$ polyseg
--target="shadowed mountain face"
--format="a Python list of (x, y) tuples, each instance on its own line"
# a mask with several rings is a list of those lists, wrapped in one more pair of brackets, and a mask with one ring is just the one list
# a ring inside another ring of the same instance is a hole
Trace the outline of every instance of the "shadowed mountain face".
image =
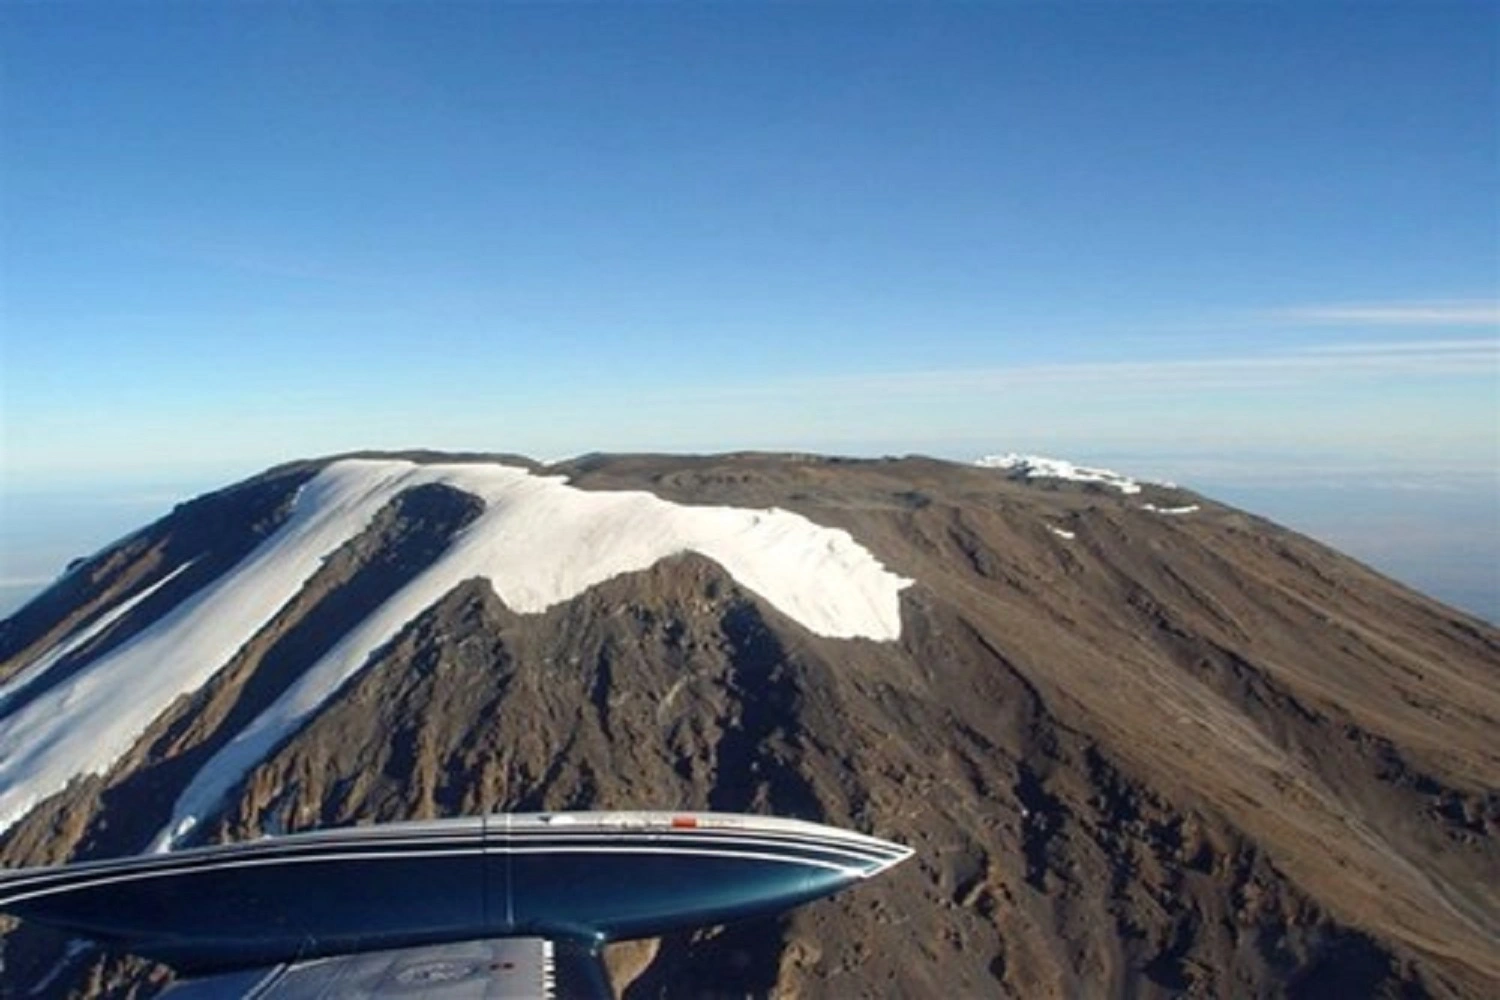
[[(799, 620), (797, 606), (690, 547), (601, 580), (540, 610), (519, 611), (499, 596), (510, 582), (472, 573), (418, 605), (233, 780), (183, 842), (251, 838), (265, 832), (499, 809), (688, 808), (777, 813), (855, 828), (914, 846), (918, 856), (881, 880), (779, 918), (618, 948), (612, 956), (626, 998), (697, 996), (1495, 996), (1500, 982), (1500, 632), (1268, 522), (1179, 490), (1146, 485), (1140, 494), (920, 459), (873, 461), (749, 455), (702, 458), (592, 456), (546, 470), (593, 494), (636, 489), (677, 505), (791, 510), (815, 527), (840, 529), (902, 579), (897, 638), (833, 638)], [(154, 712), (119, 755), (42, 794), (0, 837), (0, 860), (11, 867), (142, 851), (174, 820), (184, 792), (239, 734), (272, 716), (380, 610), (398, 603), (483, 532), (506, 499), (482, 500), (453, 478), (397, 489), (326, 551), (232, 652)], [(83, 565), (0, 627), (0, 728), (127, 654), (290, 532), (324, 464), (305, 462), (192, 502)], [(143, 997), (167, 980), (163, 970), (8, 922), (0, 993)], [(844, 577), (820, 570), (820, 586), (849, 587)]]

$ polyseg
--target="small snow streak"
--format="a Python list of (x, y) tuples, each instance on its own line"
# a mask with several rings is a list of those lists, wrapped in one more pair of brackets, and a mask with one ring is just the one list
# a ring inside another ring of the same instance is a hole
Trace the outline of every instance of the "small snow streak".
[(1201, 508), (1197, 504), (1173, 507), (1163, 507), (1150, 503), (1144, 503), (1141, 509), (1151, 512), (1163, 515), (1185, 515), (1195, 513)]

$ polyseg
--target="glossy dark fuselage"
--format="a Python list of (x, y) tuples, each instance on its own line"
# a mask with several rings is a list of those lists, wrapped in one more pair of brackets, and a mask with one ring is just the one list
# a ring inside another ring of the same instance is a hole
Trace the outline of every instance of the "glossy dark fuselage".
[(798, 821), (716, 814), (564, 813), (492, 816), (321, 831), (238, 844), (12, 873), (0, 879), (0, 910), (103, 940), (186, 969), (227, 969), (295, 959), (478, 938), (526, 935), (590, 943), (647, 936), (787, 909), (878, 873), (910, 855), (906, 848), (863, 835)]

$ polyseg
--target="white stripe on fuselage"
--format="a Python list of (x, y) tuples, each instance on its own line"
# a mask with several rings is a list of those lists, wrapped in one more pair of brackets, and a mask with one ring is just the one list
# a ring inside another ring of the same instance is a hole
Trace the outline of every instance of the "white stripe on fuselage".
[(713, 857), (809, 866), (840, 873), (852, 879), (869, 877), (873, 872), (806, 857), (759, 852), (653, 847), (641, 845), (581, 845), (555, 848), (523, 848), (489, 847), (439, 851), (365, 852), (347, 854), (314, 854), (305, 856), (237, 859), (187, 866), (174, 866), (156, 870), (140, 870), (111, 875), (102, 872), (95, 878), (81, 877), (13, 895), (4, 893), (4, 885), (0, 883), (0, 906), (7, 906), (39, 898), (106, 885), (193, 875), (206, 872), (235, 869), (350, 860), (377, 861), (430, 857), (452, 857), (509, 854), (535, 855), (546, 854), (631, 854)]
[(56, 868), (22, 870), (10, 878), (0, 879), (0, 894), (7, 887), (33, 884), (39, 880), (67, 878), (87, 870), (120, 872), (124, 868), (141, 872), (159, 867), (189, 869), (194, 862), (237, 853), (270, 858), (364, 846), (399, 847), (472, 842), (494, 852), (534, 841), (576, 841), (583, 844), (642, 843), (687, 844), (696, 840), (710, 846), (724, 844), (810, 850), (842, 856), (869, 863), (890, 864), (909, 856), (909, 849), (873, 839), (856, 841), (808, 832), (787, 833), (682, 827), (615, 829), (561, 826), (487, 834), (471, 827), (453, 830), (433, 829), (416, 835), (373, 827), (301, 834), (246, 843), (200, 848), (184, 852), (144, 856)]
[[(693, 853), (721, 846), (779, 849), (789, 852), (806, 851), (838, 856), (882, 868), (904, 857), (904, 853), (888, 852), (878, 855), (836, 844), (802, 842), (769, 838), (715, 836), (702, 846), (685, 843), (693, 837), (658, 832), (644, 836), (583, 832), (564, 838), (523, 837), (484, 841), (473, 838), (447, 838), (446, 851), (436, 851), (436, 838), (398, 839), (354, 838), (320, 843), (276, 844), (261, 842), (216, 849), (211, 847), (188, 857), (181, 855), (151, 855), (114, 862), (94, 862), (76, 866), (26, 870), (0, 882), (0, 899), (9, 898), (7, 892), (53, 882), (73, 884), (93, 873), (103, 876), (147, 875), (168, 871), (179, 873), (209, 870), (229, 861), (264, 864), (326, 858), (420, 856), (439, 854), (566, 853), (608, 848), (631, 849), (654, 849), (664, 853)], [(545, 839), (577, 841), (536, 846), (527, 842)], [(380, 850), (376, 848), (420, 848), (431, 845), (430, 850)], [(754, 852), (728, 851), (747, 855)]]

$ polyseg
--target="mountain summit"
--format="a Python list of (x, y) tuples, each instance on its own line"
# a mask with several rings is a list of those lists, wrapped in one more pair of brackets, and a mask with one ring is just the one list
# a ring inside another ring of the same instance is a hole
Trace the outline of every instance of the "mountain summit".
[[(192, 501), (82, 563), (0, 626), (0, 858), (8, 867), (112, 856), (324, 826), (504, 810), (677, 809), (765, 812), (846, 826), (913, 846), (918, 856), (882, 882), (786, 917), (616, 949), (616, 973), (628, 999), (662, 996), (1490, 996), (1500, 985), (1500, 630), (1407, 589), (1305, 537), (1176, 487), (1020, 455), (968, 466), (926, 459), (853, 460), (802, 455), (589, 456), (545, 467), (520, 457), (419, 454), (296, 462)], [(165, 981), (164, 970), (9, 922), (0, 993), (143, 996)]]

